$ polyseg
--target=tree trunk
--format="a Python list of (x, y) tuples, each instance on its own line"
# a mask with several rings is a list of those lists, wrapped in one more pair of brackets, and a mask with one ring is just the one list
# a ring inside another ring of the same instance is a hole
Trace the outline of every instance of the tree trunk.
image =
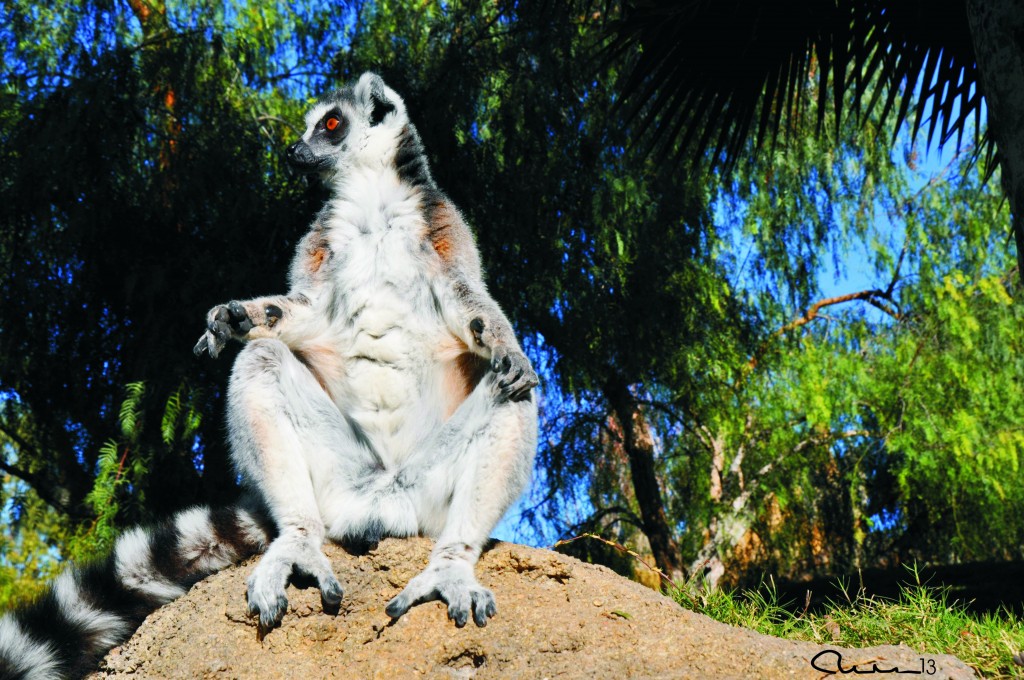
[(671, 578), (678, 581), (682, 576), (680, 550), (668, 521), (662, 496), (655, 472), (655, 460), (654, 441), (645, 418), (635, 398), (624, 381), (617, 376), (608, 380), (604, 388), (604, 393), (615, 417), (621, 426), (624, 449), (628, 458), (635, 496), (640, 509), (643, 532), (648, 538), (655, 561), (661, 570)]
[(966, 0), (967, 11), (972, 39), (981, 78), (982, 91), (987, 105), (989, 131), (995, 141), (1002, 174), (1002, 185), (1010, 205), (1018, 262), (1018, 280), (1024, 280), (1024, 4), (1018, 0)]

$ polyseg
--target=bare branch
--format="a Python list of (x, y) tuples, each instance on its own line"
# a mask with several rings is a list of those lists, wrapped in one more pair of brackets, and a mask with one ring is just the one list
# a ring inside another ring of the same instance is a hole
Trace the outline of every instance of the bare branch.
[[(637, 515), (627, 508), (622, 506), (612, 506), (600, 510), (596, 512), (581, 523), (578, 528), (582, 529), (588, 526), (592, 527), (612, 513), (619, 516), (615, 520), (624, 520), (638, 529), (643, 530), (642, 521)], [(575, 531), (572, 533), (580, 533), (580, 531)]]
[(891, 297), (892, 294), (899, 279), (900, 271), (906, 255), (907, 251), (906, 243), (904, 243), (897, 260), (896, 266), (893, 272), (893, 276), (885, 292), (886, 297)]
[(887, 292), (877, 289), (866, 290), (827, 298), (818, 301), (811, 305), (802, 316), (798, 317), (775, 332), (763, 342), (755, 354), (749, 361), (746, 367), (748, 371), (754, 368), (760, 359), (767, 351), (772, 342), (790, 332), (810, 323), (821, 316), (821, 310), (828, 307), (857, 300), (864, 301), (881, 310), (899, 322), (904, 316), (892, 306), (891, 290), (895, 284), (895, 277)]

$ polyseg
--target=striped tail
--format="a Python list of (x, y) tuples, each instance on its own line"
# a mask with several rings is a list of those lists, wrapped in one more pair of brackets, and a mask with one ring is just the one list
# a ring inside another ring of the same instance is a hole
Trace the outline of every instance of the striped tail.
[(152, 611), (184, 594), (194, 584), (206, 576), (264, 550), (274, 536), (273, 523), (260, 511), (240, 505), (213, 510), (205, 507), (189, 508), (154, 526), (133, 528), (119, 537), (111, 554), (97, 563), (66, 569), (36, 601), (0, 618), (0, 680), (41, 680), (55, 678), (78, 678), (96, 669), (97, 662), (108, 650), (126, 640)]

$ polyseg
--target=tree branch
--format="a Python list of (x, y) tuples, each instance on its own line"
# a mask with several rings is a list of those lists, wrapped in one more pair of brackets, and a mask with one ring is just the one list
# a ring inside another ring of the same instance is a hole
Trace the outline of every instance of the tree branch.
[(760, 359), (767, 351), (770, 344), (787, 333), (808, 324), (819, 317), (821, 310), (828, 307), (857, 300), (864, 301), (881, 310), (898, 321), (902, 320), (903, 316), (899, 311), (885, 302), (892, 302), (891, 293), (894, 288), (898, 271), (898, 267), (893, 279), (886, 291), (875, 289), (867, 290), (826, 298), (818, 301), (811, 305), (802, 316), (798, 317), (775, 332), (761, 344), (754, 356), (750, 359), (747, 365), (748, 371), (754, 368)]
[(627, 522), (643, 532), (643, 524), (641, 519), (637, 515), (627, 508), (622, 506), (612, 506), (597, 511), (578, 525), (573, 533), (581, 533), (589, 527), (596, 527), (598, 523), (610, 514), (620, 515), (615, 520), (622, 520)]
[[(0, 470), (23, 481), (31, 487), (42, 500), (55, 509), (69, 516), (80, 517), (79, 513), (74, 512), (71, 506), (71, 494), (69, 490), (61, 485), (52, 483), (41, 476), (10, 463), (0, 457)], [(25, 440), (2, 424), (0, 424), (0, 432), (21, 451), (33, 451), (36, 449), (28, 444)]]

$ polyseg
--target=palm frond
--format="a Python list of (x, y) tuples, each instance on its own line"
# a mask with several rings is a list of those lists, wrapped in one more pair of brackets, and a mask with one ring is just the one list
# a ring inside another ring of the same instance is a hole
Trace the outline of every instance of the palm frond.
[(954, 138), (958, 149), (969, 121), (980, 117), (979, 79), (963, 0), (625, 0), (618, 19), (608, 23), (610, 35), (606, 56), (632, 59), (622, 94), (624, 105), (631, 107), (630, 121), (637, 123), (633, 134), (665, 152), (694, 153), (716, 165), (732, 165), (744, 151), (751, 136), (756, 149), (774, 141), (804, 115), (805, 90), (817, 89), (819, 131), (824, 124), (827, 102), (833, 106), (837, 128), (843, 116), (863, 117), (875, 113), (881, 103), (881, 120), (902, 127), (914, 109), (911, 130), (913, 139), (927, 126), (927, 144), (945, 144)]

